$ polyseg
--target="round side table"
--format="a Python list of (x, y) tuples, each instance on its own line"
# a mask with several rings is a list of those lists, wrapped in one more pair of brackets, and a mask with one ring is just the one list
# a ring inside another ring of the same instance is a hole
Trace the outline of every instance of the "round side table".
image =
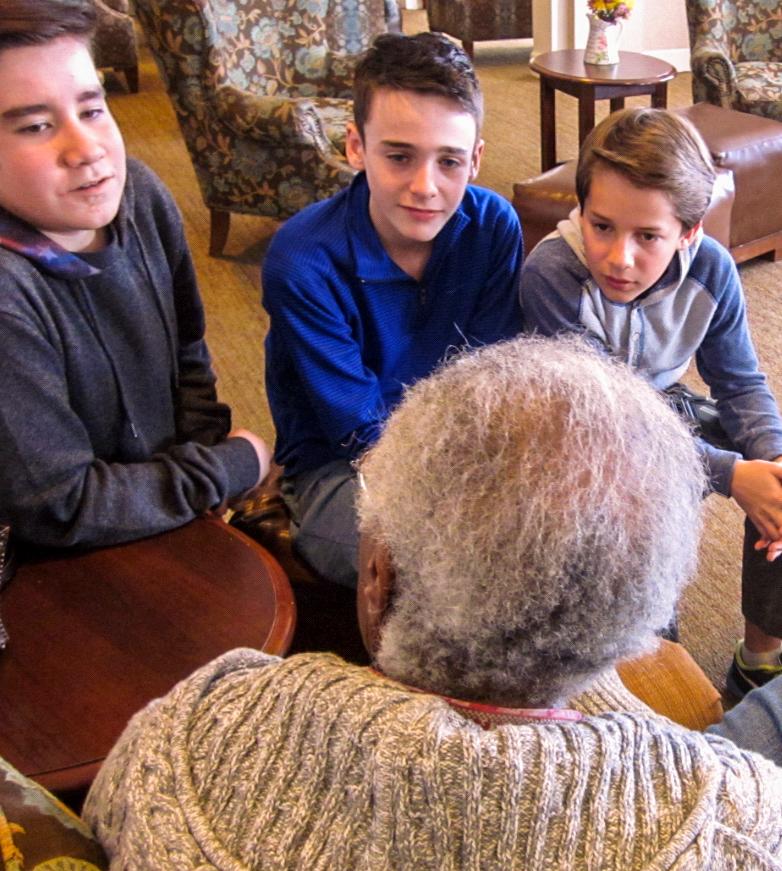
[(678, 74), (673, 66), (657, 58), (634, 52), (620, 52), (620, 62), (613, 65), (601, 65), (583, 64), (584, 50), (568, 49), (541, 54), (530, 61), (530, 68), (540, 76), (541, 158), (542, 172), (556, 166), (555, 91), (559, 90), (577, 98), (579, 118), (579, 146), (594, 126), (596, 100), (609, 99), (612, 112), (624, 107), (625, 96), (651, 95), (651, 105), (656, 108), (667, 108), (667, 83)]

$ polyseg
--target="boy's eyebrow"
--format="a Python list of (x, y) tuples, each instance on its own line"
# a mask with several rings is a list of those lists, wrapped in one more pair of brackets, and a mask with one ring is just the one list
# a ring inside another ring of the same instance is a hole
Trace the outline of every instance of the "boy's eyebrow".
[[(385, 139), (387, 140), (382, 140), (382, 144), (388, 147), (413, 149), (416, 147), (412, 143), (401, 141), (391, 140)], [(465, 155), (470, 153), (470, 149), (448, 146), (442, 146), (437, 149), (440, 152), (458, 155)]]
[[(592, 219), (602, 221), (606, 223), (613, 223), (612, 219), (606, 216), (605, 216), (593, 209), (589, 209)], [(636, 227), (635, 230), (646, 231), (659, 231), (662, 227), (659, 225), (649, 225), (651, 226), (640, 227)]]
[[(49, 104), (43, 103), (37, 103), (28, 105), (13, 107), (3, 112), (1, 116), (4, 120), (12, 120), (47, 111), (50, 109)], [(100, 87), (94, 87), (86, 90), (78, 94), (76, 99), (78, 103), (88, 102), (97, 99), (101, 99), (105, 98), (105, 90)]]

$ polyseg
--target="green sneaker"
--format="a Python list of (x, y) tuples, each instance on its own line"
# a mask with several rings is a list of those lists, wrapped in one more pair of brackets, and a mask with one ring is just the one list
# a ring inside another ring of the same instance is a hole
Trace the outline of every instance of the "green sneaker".
[(732, 663), (728, 671), (726, 681), (727, 691), (738, 700), (742, 699), (749, 691), (767, 683), (782, 673), (782, 660), (778, 659), (777, 664), (767, 664), (751, 667), (745, 663), (741, 655), (742, 642), (739, 641), (736, 646)]

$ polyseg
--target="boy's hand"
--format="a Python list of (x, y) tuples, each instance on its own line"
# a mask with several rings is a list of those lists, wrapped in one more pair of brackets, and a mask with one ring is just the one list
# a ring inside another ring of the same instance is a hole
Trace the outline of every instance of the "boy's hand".
[(760, 460), (738, 460), (735, 465), (731, 487), (731, 495), (745, 512), (757, 529), (761, 537), (756, 546), (758, 550), (767, 548), (767, 557), (771, 562), (782, 553), (782, 464)]
[[(766, 557), (769, 562), (775, 561), (782, 553), (782, 538), (776, 540), (772, 540), (767, 538), (760, 538), (754, 545), (755, 550), (760, 551), (766, 549), (767, 553)], [(771, 461), (778, 465), (782, 465), (782, 457), (778, 457)]]

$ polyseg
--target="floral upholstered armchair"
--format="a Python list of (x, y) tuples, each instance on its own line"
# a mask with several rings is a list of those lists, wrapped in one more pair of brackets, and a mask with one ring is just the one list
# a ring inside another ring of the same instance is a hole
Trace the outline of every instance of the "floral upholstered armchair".
[(137, 93), (139, 84), (137, 43), (133, 20), (130, 15), (128, 0), (95, 0), (97, 23), (93, 44), (93, 50), (96, 66), (100, 68), (111, 68), (124, 74), (130, 93)]
[(136, 14), (144, 30), (171, 99), (210, 215), (210, 255), (220, 255), (227, 238), (231, 212), (288, 218), (310, 202), (326, 198), (348, 184), (354, 174), (344, 158), (345, 127), (352, 114), (351, 88), (354, 64), (376, 35), (398, 27), (399, 12), (395, 0), (135, 0)]
[(532, 38), (532, 0), (426, 0), (427, 15), (430, 30), (443, 32), (462, 41), (465, 52), (472, 57), (474, 52), (474, 42), (507, 39)]
[(690, 39), (694, 102), (705, 101), (720, 106), (782, 120), (782, 5), (776, 0), (686, 0)]

